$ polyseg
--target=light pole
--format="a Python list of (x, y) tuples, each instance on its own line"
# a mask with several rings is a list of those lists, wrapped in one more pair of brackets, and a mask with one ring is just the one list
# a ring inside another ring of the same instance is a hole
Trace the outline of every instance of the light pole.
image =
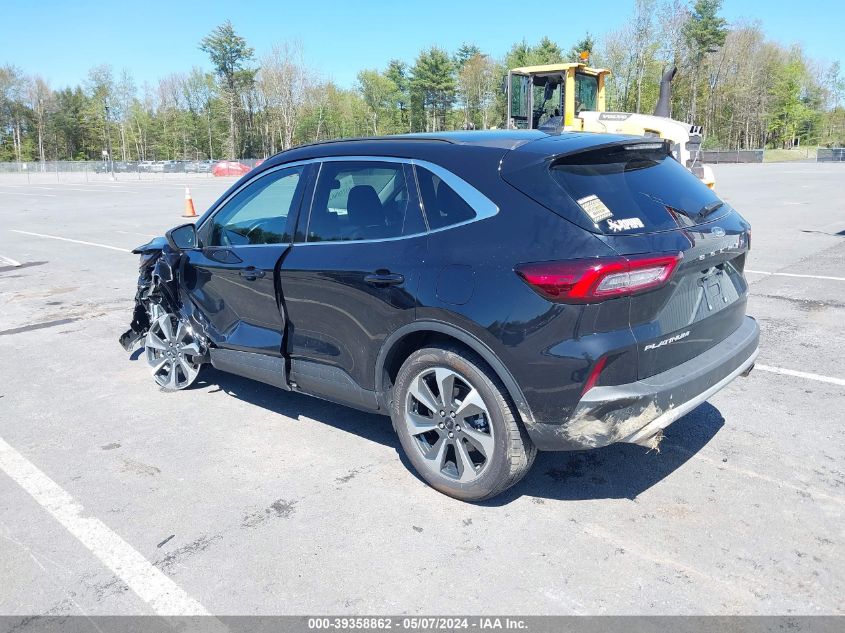
[(111, 176), (111, 180), (115, 180), (114, 168), (113, 163), (112, 150), (110, 132), (110, 125), (109, 106), (104, 104), (105, 118), (106, 131), (107, 141), (107, 147), (109, 164), (109, 168)]

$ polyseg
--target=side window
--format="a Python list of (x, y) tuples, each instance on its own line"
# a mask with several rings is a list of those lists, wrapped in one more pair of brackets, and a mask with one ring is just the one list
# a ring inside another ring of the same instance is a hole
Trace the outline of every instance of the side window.
[(299, 194), (304, 181), (302, 177), (303, 166), (271, 172), (255, 181), (240, 191), (224, 205), (222, 209), (212, 217), (208, 242), (208, 246), (237, 246), (284, 243), (290, 241), (290, 232), (287, 227), (288, 217)]
[(419, 231), (420, 222), (409, 222), (408, 216), (419, 211), (409, 204), (409, 192), (403, 163), (368, 161), (327, 161), (322, 164), (314, 193), (307, 233), (307, 242), (377, 239), (397, 237)]
[(434, 230), (474, 219), (477, 215), (473, 208), (458, 194), (435, 174), (424, 168), (417, 166), (416, 171), (421, 198), (430, 230)]

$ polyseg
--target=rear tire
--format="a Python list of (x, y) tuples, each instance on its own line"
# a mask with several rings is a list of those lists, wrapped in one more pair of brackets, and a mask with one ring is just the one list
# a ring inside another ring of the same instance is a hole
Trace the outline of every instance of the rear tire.
[(402, 365), (395, 381), (391, 411), (392, 421), (405, 453), (419, 475), (438, 491), (461, 500), (480, 501), (494, 497), (517, 483), (530, 469), (537, 451), (521, 424), (516, 411), (501, 381), (480, 357), (460, 347), (445, 346), (425, 348), (414, 352)]

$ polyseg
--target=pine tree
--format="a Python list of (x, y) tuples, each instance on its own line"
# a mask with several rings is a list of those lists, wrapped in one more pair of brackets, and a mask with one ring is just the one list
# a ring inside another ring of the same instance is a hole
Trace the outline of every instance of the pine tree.
[(727, 33), (727, 25), (726, 20), (717, 15), (721, 5), (721, 0), (696, 0), (689, 19), (683, 27), (683, 34), (691, 54), (692, 74), (690, 114), (690, 120), (695, 121), (696, 117), (698, 83), (701, 67), (707, 54), (715, 52), (724, 44)]
[[(446, 114), (455, 102), (456, 86), (453, 64), (444, 50), (436, 46), (420, 53), (412, 70), (410, 82), (412, 93), (416, 93), (425, 115), (425, 129), (432, 131), (439, 131), (446, 128)], [(430, 124), (427, 117), (430, 111), (431, 117)]]

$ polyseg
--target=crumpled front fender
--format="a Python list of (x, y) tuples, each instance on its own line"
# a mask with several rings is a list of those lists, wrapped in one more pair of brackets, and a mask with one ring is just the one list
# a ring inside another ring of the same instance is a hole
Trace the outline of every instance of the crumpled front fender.
[(170, 248), (164, 237), (158, 237), (145, 244), (135, 248), (132, 252), (140, 255), (139, 272), (135, 301), (130, 328), (119, 337), (119, 341), (126, 351), (131, 351), (138, 341), (144, 337), (150, 326), (150, 303), (158, 303), (168, 313), (179, 313), (178, 274), (182, 254)]

